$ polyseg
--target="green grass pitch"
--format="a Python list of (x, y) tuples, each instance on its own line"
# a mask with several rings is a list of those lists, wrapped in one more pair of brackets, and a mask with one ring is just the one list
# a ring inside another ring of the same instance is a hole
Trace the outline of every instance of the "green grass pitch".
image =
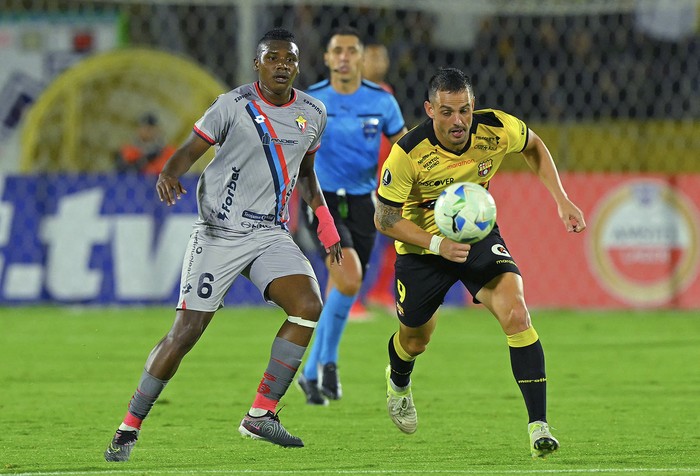
[(268, 358), (271, 341), (284, 316), (275, 308), (227, 308), (220, 311), (165, 391), (146, 422), (130, 463), (105, 463), (102, 454), (124, 414), (149, 350), (169, 328), (175, 312), (165, 308), (96, 308), (28, 307), (0, 309), (0, 474), (80, 475), (261, 474), (469, 475), (484, 474), (700, 474), (700, 314), (674, 311), (636, 312), (533, 311), (533, 320), (546, 350), (550, 423), (561, 443), (561, 450), (543, 461), (529, 458), (525, 407), (511, 373), (505, 338), (495, 320), (479, 307), (445, 308), (427, 352), (418, 359), (413, 377), (414, 398), (420, 415), (417, 434), (402, 435), (386, 414), (384, 369), (387, 363), (386, 344), (397, 323), (392, 315), (376, 309), (369, 321), (350, 321), (341, 348), (340, 370), (345, 396), (323, 408), (307, 406), (300, 391), (293, 386), (282, 401), (281, 420), (287, 428), (304, 440), (306, 448), (286, 449), (240, 437), (236, 426), (251, 403)]

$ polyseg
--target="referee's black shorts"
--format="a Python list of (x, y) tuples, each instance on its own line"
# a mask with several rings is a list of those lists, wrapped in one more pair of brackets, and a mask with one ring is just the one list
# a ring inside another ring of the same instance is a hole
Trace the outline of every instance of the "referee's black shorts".
[(497, 225), (486, 238), (472, 245), (466, 263), (456, 263), (432, 254), (423, 255), (411, 254), (397, 255), (395, 267), (395, 289), (397, 304), (397, 312), (400, 322), (409, 327), (417, 327), (427, 322), (444, 301), (445, 296), (451, 287), (459, 280), (463, 283), (476, 303), (479, 303), (474, 297), (481, 288), (497, 276), (507, 272), (522, 274), (507, 249)]
[[(340, 237), (340, 243), (342, 248), (353, 248), (357, 253), (360, 260), (362, 271), (365, 275), (377, 233), (374, 223), (375, 204), (371, 194), (355, 195), (349, 194), (345, 196), (347, 206), (346, 217), (341, 216), (341, 198), (335, 193), (323, 191), (323, 194), (330, 212), (333, 218)], [(313, 220), (310, 225), (314, 231), (314, 236), (318, 223), (317, 217), (313, 216)], [(322, 256), (326, 256), (325, 250), (321, 246)]]

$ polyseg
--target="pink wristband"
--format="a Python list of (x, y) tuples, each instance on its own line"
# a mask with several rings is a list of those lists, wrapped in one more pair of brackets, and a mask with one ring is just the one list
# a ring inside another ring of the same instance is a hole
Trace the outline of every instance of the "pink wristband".
[(339, 235), (335, 226), (334, 221), (327, 206), (320, 206), (315, 210), (315, 214), (319, 222), (317, 229), (317, 234), (319, 239), (325, 248), (328, 250), (334, 245), (340, 241)]

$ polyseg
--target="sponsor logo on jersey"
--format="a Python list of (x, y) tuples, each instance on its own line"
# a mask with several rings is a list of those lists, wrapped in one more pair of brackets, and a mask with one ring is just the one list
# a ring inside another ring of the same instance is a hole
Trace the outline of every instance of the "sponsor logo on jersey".
[(427, 160), (432, 157), (437, 156), (437, 150), (433, 150), (425, 154), (418, 160), (418, 164), (421, 165)]
[(252, 96), (252, 93), (249, 92), (238, 96), (235, 99), (234, 97), (234, 102), (237, 103), (244, 99), (246, 99)]
[(454, 183), (454, 178), (450, 177), (443, 179), (435, 179), (427, 180), (422, 182), (418, 182), (418, 185), (426, 187), (435, 187), (446, 186)]
[(437, 155), (437, 150), (434, 150), (424, 155), (418, 160), (418, 164), (422, 166), (424, 169), (429, 171), (440, 163), (438, 153)]
[[(248, 210), (242, 212), (241, 216), (246, 219), (261, 223), (252, 223), (248, 221), (241, 221), (240, 226), (247, 229), (259, 229), (263, 228), (268, 229), (276, 227), (275, 214), (264, 214), (255, 212)], [(287, 220), (281, 220), (283, 222)]]
[(201, 248), (199, 245), (199, 231), (195, 231), (192, 240), (192, 247), (188, 261), (187, 270), (187, 275), (189, 278), (192, 269), (195, 256), (195, 254), (201, 254)]
[(228, 184), (226, 188), (226, 196), (224, 202), (221, 206), (222, 211), (217, 214), (217, 217), (221, 220), (227, 220), (228, 218), (227, 213), (230, 213), (230, 208), (233, 203), (233, 200), (237, 186), (237, 182), (240, 177), (240, 169), (232, 166), (232, 173)]
[(495, 261), (496, 264), (509, 264), (516, 265), (516, 263), (511, 259), (500, 259)]
[(475, 139), (480, 141), (487, 142), (484, 144), (475, 144), (473, 149), (482, 150), (489, 150), (493, 151), (497, 150), (497, 147), (500, 141), (500, 136), (475, 136)]
[(269, 229), (274, 228), (274, 225), (272, 225), (264, 223), (255, 223), (244, 221), (239, 223), (242, 228), (244, 228), (253, 230), (258, 229)]
[(476, 162), (472, 159), (468, 159), (449, 165), (445, 168), (450, 169), (460, 167), (464, 165), (470, 165), (475, 163)]
[(478, 164), (478, 174), (480, 177), (484, 177), (488, 175), (490, 172), (493, 166), (493, 161), (490, 159), (483, 161)]
[(303, 99), (303, 103), (309, 106), (319, 114), (322, 114), (322, 112), (321, 108), (312, 102), (307, 99)]
[(496, 244), (492, 246), (491, 250), (494, 254), (502, 256), (511, 257), (511, 256), (507, 250), (503, 245), (499, 244)]
[(306, 132), (307, 126), (307, 120), (301, 115), (299, 115), (295, 120), (297, 127), (302, 133)]
[(429, 161), (423, 164), (422, 163), (423, 168), (427, 171), (429, 171), (435, 167), (440, 163), (439, 159), (436, 156)]
[(486, 143), (476, 144), (472, 147), (477, 150), (489, 150), (493, 151), (497, 150), (497, 147), (500, 141), (500, 136), (475, 136), (475, 139)]
[(244, 210), (242, 214), (243, 217), (249, 219), (259, 221), (274, 221), (275, 218), (273, 214), (262, 214), (254, 212), (248, 210)]
[(489, 143), (494, 143), (495, 141), (495, 145), (498, 145), (500, 141), (500, 137), (498, 136), (478, 136), (478, 135), (474, 137), (478, 140), (480, 140), (485, 141)]
[(299, 143), (299, 140), (279, 138), (272, 137), (269, 133), (264, 133), (262, 139), (263, 145), (268, 146), (272, 144), (283, 145), (295, 145)]
[(387, 167), (384, 172), (382, 176), (382, 183), (384, 186), (388, 186), (392, 181), (392, 175), (389, 169)]

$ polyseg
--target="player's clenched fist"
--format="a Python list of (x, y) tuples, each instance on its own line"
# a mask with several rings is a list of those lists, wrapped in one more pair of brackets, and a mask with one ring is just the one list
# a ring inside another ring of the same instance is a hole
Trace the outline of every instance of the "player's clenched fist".
[(455, 242), (445, 237), (440, 244), (439, 250), (442, 257), (451, 261), (461, 263), (465, 262), (468, 256), (471, 246), (470, 244), (466, 244)]

